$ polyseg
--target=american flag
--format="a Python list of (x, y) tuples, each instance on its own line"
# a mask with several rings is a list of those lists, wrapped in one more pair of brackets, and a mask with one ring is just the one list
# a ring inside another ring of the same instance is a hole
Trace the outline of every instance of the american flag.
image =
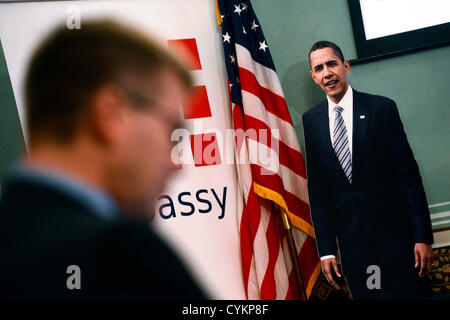
[[(299, 147), (298, 141), (267, 42), (255, 13), (249, 0), (218, 0), (218, 18), (222, 28), (222, 38), (225, 62), (228, 76), (233, 128), (237, 137), (235, 147), (235, 158), (241, 160), (237, 163), (239, 196), (238, 213), (244, 285), (248, 299), (299, 299), (292, 262), (289, 258), (286, 235), (280, 227), (279, 210), (285, 210), (292, 225), (298, 260), (307, 297), (309, 297), (320, 270), (320, 261), (316, 249), (307, 192), (307, 180), (305, 163)], [(252, 159), (251, 155), (262, 151), (268, 154), (275, 154), (279, 160), (277, 168), (270, 167)], [(256, 135), (249, 134), (240, 139), (237, 131), (243, 132), (256, 131)], [(269, 139), (264, 137), (264, 132), (268, 132)], [(241, 162), (243, 154), (247, 161)]]

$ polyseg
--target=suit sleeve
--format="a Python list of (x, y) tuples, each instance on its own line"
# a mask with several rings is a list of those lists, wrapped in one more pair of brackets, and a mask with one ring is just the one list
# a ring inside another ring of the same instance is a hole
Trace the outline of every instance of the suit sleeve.
[(387, 109), (385, 115), (385, 130), (387, 139), (387, 143), (395, 169), (400, 186), (406, 200), (408, 210), (412, 221), (414, 238), (415, 242), (433, 244), (433, 237), (429, 210), (418, 166), (407, 139), (399, 114), (397, 107), (394, 101), (390, 101), (387, 105)]
[(336, 255), (336, 234), (333, 226), (328, 217), (329, 206), (328, 205), (328, 198), (326, 192), (326, 187), (323, 181), (323, 178), (316, 151), (312, 140), (310, 127), (308, 121), (304, 115), (303, 117), (303, 122), (305, 142), (308, 184), (308, 190), (311, 212), (315, 233), (319, 256)]

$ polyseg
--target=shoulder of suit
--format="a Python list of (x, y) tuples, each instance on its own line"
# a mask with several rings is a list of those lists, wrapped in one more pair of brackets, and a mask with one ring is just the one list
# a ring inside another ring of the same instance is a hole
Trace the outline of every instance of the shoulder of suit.
[(104, 243), (109, 245), (114, 244), (119, 244), (121, 248), (134, 248), (138, 247), (143, 248), (158, 248), (163, 251), (167, 251), (169, 250), (167, 246), (147, 222), (146, 223), (132, 219), (121, 217), (111, 222), (107, 228), (99, 235), (99, 240)]
[(152, 229), (149, 224), (134, 219), (126, 218), (121, 215), (120, 217), (110, 223), (108, 233), (112, 234), (115, 236), (119, 235), (127, 237), (131, 235), (134, 239), (143, 237), (151, 239), (154, 238), (158, 238), (155, 233)]
[(373, 108), (382, 107), (388, 105), (395, 105), (395, 101), (389, 98), (384, 96), (371, 94), (354, 90), (353, 91), (354, 99), (359, 99), (366, 103), (368, 103), (372, 109)]
[(323, 100), (307, 111), (303, 114), (303, 118), (304, 120), (315, 114), (321, 113), (320, 112), (321, 110), (328, 105), (327, 99)]
[(177, 256), (175, 252), (153, 229), (148, 222), (139, 221), (121, 216), (112, 223), (103, 232), (99, 233), (94, 244), (96, 254), (94, 258), (101, 266), (102, 276), (106, 279), (110, 278), (115, 280), (114, 287), (106, 294), (114, 296), (118, 293), (122, 298), (123, 292), (130, 292), (131, 296), (144, 297), (170, 299), (192, 299), (205, 298), (204, 294), (194, 281), (181, 259)]
[(130, 263), (136, 266), (130, 266), (131, 269), (140, 270), (155, 270), (164, 266), (165, 271), (174, 270), (185, 275), (182, 262), (171, 248), (148, 223), (126, 218), (120, 218), (98, 235), (96, 243), (97, 250), (104, 261), (113, 261), (112, 263), (118, 259), (126, 259)]
[[(369, 104), (370, 108), (375, 109), (379, 108), (384, 109), (388, 107), (391, 107), (396, 105), (394, 100), (384, 96), (371, 94), (363, 92), (358, 91), (353, 88), (353, 94), (354, 98), (358, 99), (364, 103)], [(307, 111), (303, 115), (303, 121), (304, 121), (317, 114), (319, 114), (324, 110), (322, 109), (328, 107), (328, 100), (324, 99), (313, 107)]]

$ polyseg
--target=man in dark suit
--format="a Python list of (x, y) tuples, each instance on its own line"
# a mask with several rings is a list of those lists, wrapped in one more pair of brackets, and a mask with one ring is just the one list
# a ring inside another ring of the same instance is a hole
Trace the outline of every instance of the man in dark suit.
[(171, 148), (170, 134), (179, 124), (179, 103), (186, 97), (190, 83), (189, 73), (163, 46), (132, 29), (110, 21), (92, 21), (83, 23), (82, 29), (69, 30), (64, 27), (55, 30), (39, 47), (31, 60), (25, 82), (25, 93), (29, 139), (28, 157), (15, 167), (3, 185), (0, 207), (0, 298), (7, 299), (89, 299), (95, 298), (204, 299), (205, 295), (176, 256), (149, 227), (148, 222), (152, 219), (155, 196), (160, 193), (168, 176), (175, 168), (170, 158)]
[(433, 239), (429, 212), (420, 174), (403, 128), (395, 102), (388, 98), (362, 93), (352, 89), (347, 82), (346, 76), (350, 71), (350, 65), (336, 44), (326, 41), (319, 41), (310, 49), (309, 58), (312, 79), (327, 93), (327, 98), (303, 115), (303, 121), (306, 150), (309, 198), (319, 254), (322, 261), (322, 270), (330, 283), (339, 288), (338, 279), (341, 275), (336, 262), (337, 247), (339, 247), (343, 271), (354, 299), (401, 298), (424, 298), (427, 293), (426, 273), (431, 269)]

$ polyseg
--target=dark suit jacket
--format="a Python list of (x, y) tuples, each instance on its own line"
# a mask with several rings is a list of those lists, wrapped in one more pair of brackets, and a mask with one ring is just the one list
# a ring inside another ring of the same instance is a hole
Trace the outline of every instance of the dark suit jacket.
[[(150, 228), (147, 224), (124, 218), (108, 221), (95, 216), (87, 207), (57, 190), (34, 183), (13, 180), (8, 182), (3, 192), (0, 210), (0, 299), (89, 299), (93, 298), (182, 299), (204, 299), (205, 295), (198, 287), (178, 259)], [(81, 290), (68, 290), (66, 282), (71, 274), (66, 273), (69, 265), (78, 265), (81, 271)]]
[(320, 256), (336, 254), (336, 238), (338, 239), (344, 274), (348, 274), (366, 272), (367, 265), (378, 264), (382, 270), (395, 277), (414, 264), (413, 248), (415, 243), (420, 242), (431, 244), (433, 240), (429, 211), (418, 167), (404, 131), (395, 102), (387, 98), (353, 91), (353, 125), (352, 184), (350, 184), (334, 152), (330, 138), (327, 100), (321, 102), (303, 115), (303, 120), (306, 150), (309, 198), (318, 248)]

